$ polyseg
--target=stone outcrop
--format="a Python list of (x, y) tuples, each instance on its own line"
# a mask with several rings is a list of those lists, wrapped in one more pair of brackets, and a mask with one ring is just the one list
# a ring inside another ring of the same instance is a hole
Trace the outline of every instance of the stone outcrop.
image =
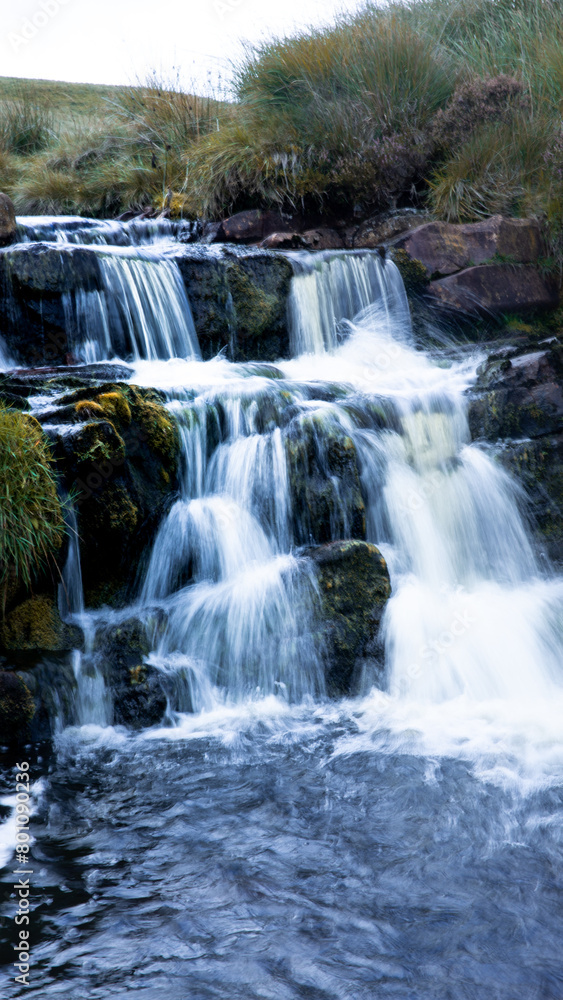
[(469, 268), (431, 283), (428, 290), (437, 305), (450, 312), (469, 317), (474, 316), (495, 317), (507, 312), (523, 312), (540, 309), (553, 309), (559, 304), (559, 292), (556, 282), (545, 277), (532, 265), (515, 266), (510, 264), (493, 263)]
[(399, 244), (410, 256), (425, 265), (429, 278), (443, 277), (474, 266), (501, 260), (514, 264), (533, 263), (545, 254), (545, 247), (538, 222), (533, 219), (508, 219), (498, 215), (477, 223), (454, 224), (438, 221), (430, 222), (411, 231)]
[(240, 212), (222, 221), (217, 231), (215, 238), (217, 242), (258, 243), (271, 233), (285, 228), (284, 218), (277, 212), (258, 209), (254, 209)]
[(386, 562), (376, 546), (358, 540), (332, 541), (307, 552), (317, 568), (321, 607), (320, 632), (327, 656), (326, 680), (328, 693), (334, 696), (352, 693), (367, 658), (381, 674), (383, 667), (383, 654), (380, 637), (381, 618), (387, 601), (392, 591)]
[(540, 541), (544, 544), (550, 557), (560, 564), (563, 560), (563, 347), (557, 338), (534, 345), (526, 344), (518, 348), (502, 348), (491, 355), (479, 370), (477, 381), (471, 390), (468, 415), (472, 437), (477, 440), (486, 440), (496, 443), (495, 454), (504, 467), (521, 482), (531, 503)]
[(10, 197), (4, 193), (0, 193), (0, 247), (6, 246), (16, 241), (17, 237), (17, 225), (14, 205)]

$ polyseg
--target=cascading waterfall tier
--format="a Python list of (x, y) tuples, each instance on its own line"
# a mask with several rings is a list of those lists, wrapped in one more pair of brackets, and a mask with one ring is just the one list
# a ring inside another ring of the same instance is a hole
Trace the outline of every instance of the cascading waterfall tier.
[(65, 295), (66, 325), (75, 356), (88, 363), (116, 357), (139, 359), (199, 358), (199, 347), (191, 310), (179, 269), (175, 262), (156, 252), (114, 251), (99, 254), (102, 290), (79, 289)]
[(383, 259), (378, 253), (360, 251), (341, 253), (328, 251), (320, 254), (302, 253), (291, 255), (296, 274), (292, 283), (289, 305), (289, 317), (292, 354), (296, 356), (308, 353), (317, 353), (335, 348), (344, 323), (352, 320), (376, 302), (384, 312), (388, 322), (392, 323), (396, 337), (403, 336), (410, 328), (409, 307), (400, 273), (392, 261)]

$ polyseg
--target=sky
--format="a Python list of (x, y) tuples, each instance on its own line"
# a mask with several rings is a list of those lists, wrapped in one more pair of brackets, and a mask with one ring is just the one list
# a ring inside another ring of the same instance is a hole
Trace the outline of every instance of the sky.
[(130, 84), (145, 80), (152, 70), (170, 81), (177, 76), (186, 88), (194, 81), (200, 93), (208, 80), (216, 90), (228, 81), (232, 61), (240, 58), (243, 40), (255, 42), (265, 37), (289, 33), (297, 28), (330, 23), (338, 12), (351, 12), (364, 5), (361, 0), (217, 0), (0, 0), (0, 75), (104, 84)]

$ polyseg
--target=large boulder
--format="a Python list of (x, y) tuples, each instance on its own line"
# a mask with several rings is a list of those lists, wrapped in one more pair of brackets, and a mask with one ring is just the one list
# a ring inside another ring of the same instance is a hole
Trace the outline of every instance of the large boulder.
[(10, 197), (4, 193), (0, 193), (0, 246), (3, 247), (15, 242), (17, 235), (17, 225), (14, 205)]
[(27, 597), (7, 610), (0, 618), (0, 648), (7, 651), (63, 651), (78, 648), (82, 643), (82, 636), (80, 630), (62, 621), (59, 612), (55, 598), (53, 593), (43, 593)]
[(550, 343), (539, 345), (536, 350), (502, 351), (492, 356), (479, 368), (477, 380), (471, 391), (471, 399), (469, 407), (469, 421), (473, 437), (494, 440), (501, 438), (539, 437), (563, 430), (563, 347), (555, 340)]
[(176, 259), (182, 275), (192, 310), (202, 355), (206, 359), (214, 356), (221, 350), (226, 349), (233, 360), (255, 360), (272, 361), (289, 354), (289, 335), (287, 323), (287, 303), (293, 271), (291, 263), (283, 256), (265, 250), (251, 249), (189, 247)]
[(556, 282), (542, 275), (538, 269), (529, 265), (516, 266), (503, 263), (494, 263), (487, 265), (474, 266), (430, 283), (428, 293), (434, 304), (448, 313), (464, 318), (475, 316), (496, 317), (504, 313), (556, 308), (559, 301), (559, 293)]
[(533, 263), (545, 254), (545, 247), (538, 222), (533, 219), (508, 219), (498, 215), (476, 223), (462, 224), (452, 224), (439, 221), (430, 222), (411, 231), (400, 243), (410, 257), (419, 261), (425, 266), (429, 277), (446, 276), (477, 265), (501, 260), (515, 264)]
[(371, 661), (373, 677), (383, 672), (383, 653), (379, 633), (382, 614), (392, 590), (386, 562), (377, 548), (372, 544), (356, 540), (333, 541), (307, 551), (317, 569), (321, 608), (320, 630), (327, 657), (326, 681), (328, 694), (338, 696), (352, 693), (367, 659)]
[(95, 653), (103, 662), (106, 681), (112, 692), (114, 723), (136, 729), (156, 724), (161, 720), (168, 704), (163, 673), (145, 662), (154, 644), (155, 636), (163, 626), (163, 616), (156, 613), (146, 620), (133, 617), (101, 628), (97, 632), (94, 645)]

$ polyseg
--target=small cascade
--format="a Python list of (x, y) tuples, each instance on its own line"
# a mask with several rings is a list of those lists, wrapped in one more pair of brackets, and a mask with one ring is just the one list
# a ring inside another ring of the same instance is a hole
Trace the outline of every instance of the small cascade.
[(301, 253), (290, 255), (295, 271), (289, 301), (289, 317), (292, 354), (297, 355), (334, 350), (338, 344), (344, 321), (352, 320), (375, 303), (381, 307), (396, 336), (401, 330), (408, 331), (410, 327), (410, 313), (402, 280), (396, 265), (376, 252), (345, 252), (328, 251), (320, 254)]
[(82, 630), (84, 637), (84, 651), (76, 649), (72, 654), (72, 663), (76, 684), (76, 693), (74, 707), (76, 724), (105, 726), (110, 723), (112, 712), (111, 694), (106, 685), (103, 674), (93, 650), (95, 634), (95, 628), (90, 617), (85, 611), (77, 520), (74, 508), (69, 504), (66, 514), (66, 520), (69, 540), (68, 553), (59, 588), (59, 609), (62, 620), (76, 625)]
[(189, 303), (179, 269), (175, 261), (159, 256), (117, 252), (100, 254), (100, 267), (103, 285), (103, 291), (79, 289), (65, 296), (66, 322), (74, 352), (80, 360), (90, 363), (115, 357), (154, 360), (159, 359), (199, 357), (199, 346)]
[[(291, 551), (291, 512), (286, 454), (280, 426), (258, 433), (265, 409), (275, 419), (276, 401), (269, 392), (262, 399), (248, 398), (238, 385), (231, 395), (197, 400), (180, 410), (179, 420), (184, 446), (183, 492), (157, 533), (141, 594), (141, 604), (162, 603), (169, 615), (168, 627), (152, 661), (163, 670), (186, 675), (187, 700), (180, 708), (194, 710), (211, 707), (218, 698), (238, 700), (258, 695), (279, 694), (293, 701), (323, 692), (322, 655), (311, 634), (311, 613), (317, 599), (316, 581), (308, 559), (298, 559)], [(277, 405), (283, 408), (289, 404), (278, 389)], [(178, 415), (179, 404), (176, 400), (170, 410)]]
[(131, 246), (135, 247), (174, 242), (187, 243), (197, 239), (200, 229), (199, 223), (186, 220), (176, 221), (165, 219), (135, 219), (125, 222), (114, 220), (100, 220), (69, 216), (19, 216), (17, 220), (18, 238), (20, 242), (52, 242), (88, 245), (101, 245), (125, 247)]

